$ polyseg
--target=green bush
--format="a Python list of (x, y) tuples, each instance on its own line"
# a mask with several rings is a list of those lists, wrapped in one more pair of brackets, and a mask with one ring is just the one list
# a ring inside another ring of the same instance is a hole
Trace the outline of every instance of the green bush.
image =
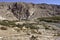
[(0, 21), (0, 25), (9, 26), (9, 24), (8, 23), (4, 21)]
[(21, 28), (23, 27), (23, 25), (17, 24), (16, 27)]
[(0, 21), (0, 25), (8, 26), (12, 25), (10, 26), (16, 26), (16, 24), (12, 21), (7, 21), (3, 20), (5, 21)]
[(38, 29), (40, 27), (37, 27), (30, 23), (27, 23), (22, 25), (25, 26), (27, 28), (34, 29)]
[(48, 27), (45, 23), (41, 24), (46, 28), (44, 29), (49, 29), (49, 25)]
[(60, 16), (55, 16), (51, 17), (47, 17), (37, 18), (37, 20), (42, 21), (48, 22), (52, 22), (56, 23), (60, 21)]

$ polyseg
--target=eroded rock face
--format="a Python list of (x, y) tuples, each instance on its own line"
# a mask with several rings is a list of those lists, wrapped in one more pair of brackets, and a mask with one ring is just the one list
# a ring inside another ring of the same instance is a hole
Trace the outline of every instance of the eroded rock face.
[[(60, 5), (56, 5), (46, 4), (39, 4), (27, 3), (18, 2), (16, 3), (0, 3), (0, 16), (2, 16), (6, 18), (9, 19), (16, 19), (14, 20), (19, 19), (17, 20), (26, 19), (30, 19), (28, 20), (32, 19), (44, 17), (48, 17), (60, 15)], [(6, 16), (7, 15), (8, 15), (10, 16)], [(12, 15), (10, 15), (10, 14), (11, 14)], [(7, 18), (7, 17), (8, 17), (9, 18)]]

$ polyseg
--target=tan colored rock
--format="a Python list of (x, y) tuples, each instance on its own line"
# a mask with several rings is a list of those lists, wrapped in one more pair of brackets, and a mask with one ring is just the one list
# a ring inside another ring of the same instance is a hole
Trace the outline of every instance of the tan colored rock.
[(14, 26), (13, 31), (18, 31), (16, 32), (20, 31), (20, 28), (16, 27), (15, 27)]
[(24, 25), (22, 29), (25, 30), (27, 29)]

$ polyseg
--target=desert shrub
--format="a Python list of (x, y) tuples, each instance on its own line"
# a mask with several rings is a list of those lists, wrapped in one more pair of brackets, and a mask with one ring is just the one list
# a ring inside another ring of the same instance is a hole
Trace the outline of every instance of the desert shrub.
[(49, 27), (45, 26), (44, 25), (45, 29), (49, 29)]
[(23, 25), (17, 24), (16, 27), (21, 28), (23, 27)]
[(60, 36), (60, 33), (58, 33), (57, 36)]
[(7, 30), (7, 27), (0, 27), (1, 30)]
[(40, 32), (38, 32), (38, 34), (43, 34)]
[(47, 27), (45, 27), (45, 29), (50, 29)]
[(60, 36), (60, 33), (56, 33), (58, 34), (54, 34), (54, 36)]
[(56, 30), (56, 29), (52, 27), (52, 30)]
[(31, 28), (29, 29), (38, 29), (38, 27), (33, 25), (28, 26)]
[(0, 25), (7, 26), (11, 26), (9, 25), (13, 26), (17, 26), (16, 25), (13, 21), (7, 21), (3, 20), (5, 21), (0, 21)]
[(47, 17), (37, 18), (37, 20), (42, 21), (48, 22), (52, 22), (56, 23), (59, 22), (60, 18), (60, 16), (54, 16), (52, 17)]
[(27, 23), (22, 25), (25, 26), (27, 28), (33, 29), (37, 29), (40, 28), (35, 26), (31, 23)]
[(34, 26), (30, 26), (30, 29), (39, 29), (39, 27)]
[(12, 21), (8, 21), (8, 24), (11, 25), (16, 25), (15, 22)]
[(41, 24), (46, 28), (44, 29), (49, 29), (49, 28), (45, 23)]
[(20, 19), (23, 21), (30, 21), (27, 19)]
[(9, 24), (8, 23), (4, 21), (0, 21), (0, 25), (9, 26)]
[(37, 36), (36, 38), (33, 34), (30, 39), (31, 40), (37, 40)]

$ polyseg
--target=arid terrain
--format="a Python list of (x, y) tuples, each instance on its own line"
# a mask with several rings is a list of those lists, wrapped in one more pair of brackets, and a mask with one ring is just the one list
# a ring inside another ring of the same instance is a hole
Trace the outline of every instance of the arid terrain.
[(0, 40), (60, 40), (60, 5), (50, 4), (44, 4), (46, 3), (38, 4), (29, 3), (19, 2), (11, 2), (13, 3), (9, 2), (11, 3), (5, 2), (0, 2)]

